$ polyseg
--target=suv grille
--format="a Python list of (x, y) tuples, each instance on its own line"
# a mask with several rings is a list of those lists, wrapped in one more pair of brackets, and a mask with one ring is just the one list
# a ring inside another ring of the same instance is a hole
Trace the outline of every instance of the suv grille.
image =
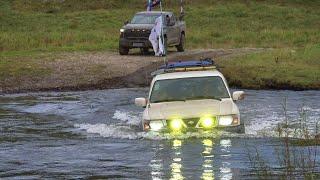
[[(200, 119), (198, 118), (190, 118), (188, 119), (182, 119), (183, 123), (188, 127), (186, 128), (196, 128), (197, 125)], [(169, 124), (171, 120), (167, 120), (167, 124)]]
[(196, 125), (197, 125), (199, 120), (201, 119), (198, 118), (192, 118), (188, 119), (183, 119), (183, 121), (187, 127), (196, 127)]
[(125, 31), (124, 36), (127, 38), (149, 38), (151, 31), (152, 30), (140, 29), (129, 29)]

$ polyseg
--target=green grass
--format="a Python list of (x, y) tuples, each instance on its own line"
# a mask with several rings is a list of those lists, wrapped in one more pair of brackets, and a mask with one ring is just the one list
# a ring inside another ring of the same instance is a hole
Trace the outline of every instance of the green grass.
[(218, 65), (222, 66), (221, 70), (228, 80), (231, 85), (244, 88), (265, 89), (302, 89), (320, 89), (320, 63), (319, 59), (320, 55), (320, 44), (309, 46), (303, 49), (276, 49), (263, 52), (234, 57), (227, 60), (223, 59), (218, 61)]
[[(77, 0), (54, 1), (24, 0), (1, 0), (0, 5), (0, 52), (4, 55), (20, 51), (62, 51), (105, 50), (117, 50), (119, 30), (125, 20), (130, 19), (134, 13), (145, 9), (141, 0), (95, 0), (91, 1)], [(196, 1), (187, 1), (186, 9), (187, 35), (187, 42), (188, 48), (226, 48), (249, 47), (303, 47), (320, 42), (320, 20), (319, 1), (286, 0), (282, 1), (252, 1), (236, 0), (232, 1), (204, 0)], [(178, 3), (164, 0), (166, 9), (178, 10)]]
[(18, 13), (14, 11), (10, 11), (12, 14), (3, 17), (0, 24), (3, 24), (0, 36), (0, 49), (4, 54), (8, 54), (11, 51), (65, 51), (90, 50), (104, 50), (115, 49), (115, 43), (118, 39), (118, 30), (116, 31), (122, 24), (116, 17), (121, 16), (121, 12), (112, 10), (106, 11), (98, 10), (96, 11), (92, 11), (52, 14), (33, 12), (26, 12)]

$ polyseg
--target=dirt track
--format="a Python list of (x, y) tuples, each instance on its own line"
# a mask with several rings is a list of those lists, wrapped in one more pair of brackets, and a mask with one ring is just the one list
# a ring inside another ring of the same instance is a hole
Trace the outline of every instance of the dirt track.
[[(28, 77), (21, 76), (19, 77), (12, 77), (1, 83), (0, 88), (0, 93), (10, 93), (36, 91), (46, 91), (53, 90), (55, 91), (100, 89), (147, 86), (150, 82), (150, 73), (165, 62), (163, 57), (155, 57), (152, 55), (143, 55), (136, 53), (126, 56), (121, 56), (114, 52), (97, 52), (86, 53), (66, 53), (40, 59), (38, 65), (50, 70), (50, 74), (43, 76), (43, 75)], [(203, 50), (193, 50), (182, 53), (170, 52), (167, 58), (170, 61), (206, 58), (206, 57), (215, 58), (259, 51), (264, 50), (262, 49), (242, 48), (244, 49), (231, 49), (225, 50), (221, 49)]]

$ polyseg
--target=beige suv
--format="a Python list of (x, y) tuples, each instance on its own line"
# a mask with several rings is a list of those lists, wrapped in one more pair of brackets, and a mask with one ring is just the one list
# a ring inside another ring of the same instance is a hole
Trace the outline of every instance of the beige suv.
[(171, 131), (175, 132), (196, 131), (204, 131), (216, 129), (220, 129), (229, 130), (237, 132), (244, 132), (244, 125), (240, 118), (240, 112), (235, 102), (244, 98), (244, 91), (236, 91), (231, 94), (224, 76), (215, 68), (213, 61), (206, 61), (192, 61), (171, 63), (167, 66), (163, 67), (155, 73), (151, 85), (148, 98), (135, 98), (135, 104), (145, 108), (143, 113), (142, 126), (144, 131)]

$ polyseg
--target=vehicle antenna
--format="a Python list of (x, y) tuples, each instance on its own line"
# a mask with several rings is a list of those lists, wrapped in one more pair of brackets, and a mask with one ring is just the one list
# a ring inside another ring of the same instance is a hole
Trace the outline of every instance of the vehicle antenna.
[(180, 20), (183, 20), (184, 14), (184, 4), (183, 0), (180, 0)]

